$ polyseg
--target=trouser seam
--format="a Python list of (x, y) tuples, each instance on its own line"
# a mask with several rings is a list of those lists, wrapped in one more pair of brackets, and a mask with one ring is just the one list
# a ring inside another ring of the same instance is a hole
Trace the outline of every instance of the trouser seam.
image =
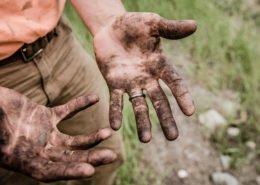
[(43, 92), (46, 97), (47, 101), (46, 106), (50, 104), (50, 98), (48, 94), (45, 89), (44, 79), (43, 78), (40, 70), (37, 64), (33, 61), (33, 63), (38, 71), (40, 75), (40, 77), (41, 83), (40, 81), (41, 85), (41, 88)]

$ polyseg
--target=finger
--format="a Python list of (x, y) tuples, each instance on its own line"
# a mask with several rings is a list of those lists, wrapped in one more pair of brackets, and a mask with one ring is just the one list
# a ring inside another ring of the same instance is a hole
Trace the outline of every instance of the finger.
[(163, 131), (165, 136), (168, 140), (175, 140), (178, 136), (178, 130), (174, 119), (173, 116), (167, 97), (161, 88), (158, 82), (154, 82), (152, 86), (146, 88), (147, 90), (147, 92), (151, 100), (156, 112), (158, 117)]
[(122, 117), (123, 101), (123, 91), (119, 90), (112, 90), (110, 93), (110, 103), (109, 116), (110, 124), (112, 129), (116, 130), (120, 129), (122, 121)]
[(111, 129), (107, 128), (103, 129), (101, 129), (89, 135), (70, 136), (69, 135), (61, 134), (63, 133), (58, 134), (59, 136), (59, 140), (58, 145), (68, 147), (72, 149), (87, 149), (92, 147), (109, 138), (112, 134), (112, 133)]
[(88, 163), (94, 166), (106, 165), (115, 161), (117, 156), (116, 155), (112, 150), (106, 149), (94, 149), (89, 151), (79, 150), (74, 151), (70, 150), (59, 149), (55, 148), (51, 148), (51, 149), (46, 150), (44, 156), (49, 159), (55, 162), (83, 162)]
[(115, 161), (117, 157), (117, 156), (112, 150), (106, 149), (94, 149), (89, 151), (88, 163), (89, 163), (96, 167), (97, 166), (109, 164)]
[(196, 31), (197, 27), (195, 22), (191, 20), (177, 21), (171, 20), (161, 19), (158, 24), (158, 27), (159, 35), (164, 38), (169, 39), (180, 39), (188, 36), (192, 34)]
[(89, 164), (85, 163), (79, 163), (75, 162), (71, 163), (63, 162), (53, 162), (43, 159), (39, 158), (38, 160), (33, 159), (27, 163), (26, 164), (28, 165), (26, 169), (28, 174), (31, 174), (32, 177), (40, 181), (47, 182), (55, 181), (60, 180), (76, 179), (81, 178), (85, 178), (90, 177), (94, 175), (95, 171), (94, 167)]
[(166, 66), (161, 75), (161, 79), (168, 85), (176, 99), (177, 102), (182, 111), (185, 115), (190, 116), (195, 112), (195, 107), (191, 96), (187, 88), (184, 84), (182, 79), (177, 72), (172, 66), (168, 65), (169, 66)]
[[(150, 141), (152, 136), (151, 135), (151, 125), (149, 117), (149, 110), (146, 101), (144, 97), (136, 97), (132, 99), (131, 100), (135, 116), (137, 127), (138, 134), (139, 138), (140, 141), (146, 143)], [(131, 98), (131, 95), (130, 96)]]
[(82, 96), (72, 100), (67, 103), (63, 105), (52, 108), (52, 109), (56, 115), (58, 120), (58, 122), (62, 120), (67, 119), (74, 116), (77, 113), (85, 109), (98, 102), (99, 100), (97, 96), (95, 95), (91, 95), (89, 96)]

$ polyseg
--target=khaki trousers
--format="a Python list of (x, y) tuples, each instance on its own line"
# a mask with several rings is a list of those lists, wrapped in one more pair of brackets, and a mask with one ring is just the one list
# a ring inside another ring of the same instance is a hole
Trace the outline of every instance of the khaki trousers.
[[(0, 86), (6, 87), (15, 90), (28, 97), (39, 104), (50, 106), (50, 107), (66, 103), (70, 100), (81, 95), (92, 94), (97, 94), (100, 98), (100, 102), (88, 109), (80, 113), (74, 117), (59, 124), (58, 127), (62, 132), (72, 135), (91, 133), (100, 128), (109, 127), (107, 88), (100, 72), (96, 64), (80, 45), (73, 36), (69, 27), (62, 21), (57, 28), (58, 36), (54, 38), (41, 55), (37, 57), (31, 62), (25, 64), (21, 59), (7, 65), (0, 66)], [(55, 184), (78, 185), (87, 185), (91, 184), (100, 185), (109, 185), (113, 184), (117, 170), (124, 160), (123, 148), (119, 133), (114, 132), (112, 137), (96, 147), (107, 147), (112, 149), (117, 153), (118, 157), (117, 161), (112, 164), (96, 168), (97, 172), (93, 178), (89, 179), (56, 182)], [(30, 185), (43, 184), (21, 174), (0, 169), (0, 185)]]

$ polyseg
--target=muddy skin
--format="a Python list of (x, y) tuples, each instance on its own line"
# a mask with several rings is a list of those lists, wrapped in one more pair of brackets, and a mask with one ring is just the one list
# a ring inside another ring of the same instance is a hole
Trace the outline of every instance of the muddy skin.
[(102, 129), (90, 135), (69, 136), (59, 132), (56, 126), (59, 122), (73, 116), (78, 112), (94, 104), (98, 101), (98, 97), (94, 96), (83, 96), (73, 100), (64, 105), (52, 108), (48, 108), (44, 106), (36, 104), (17, 92), (6, 88), (0, 87), (0, 166), (12, 170), (17, 171), (41, 181), (47, 182), (51, 181), (91, 177), (94, 173), (94, 166), (106, 164), (113, 162), (116, 158), (116, 154), (108, 149), (90, 149), (94, 146), (111, 136), (111, 129)]
[[(122, 97), (125, 92), (130, 96), (141, 91), (145, 90), (150, 98), (157, 113), (163, 131), (167, 140), (173, 140), (177, 138), (178, 132), (167, 97), (161, 88), (158, 81), (160, 79), (164, 81), (170, 88), (184, 114), (189, 116), (193, 114), (195, 110), (191, 96), (177, 72), (168, 62), (166, 57), (164, 56), (160, 42), (160, 37), (171, 39), (181, 39), (195, 32), (196, 28), (196, 24), (192, 21), (173, 21), (162, 18), (159, 15), (151, 13), (128, 13), (116, 18), (112, 24), (107, 26), (94, 37), (94, 45), (95, 53), (98, 65), (107, 83), (110, 90), (110, 119), (111, 127), (116, 130), (120, 128), (122, 120), (122, 107), (123, 109)], [(136, 118), (138, 132), (140, 141), (148, 143), (151, 139), (151, 126), (149, 118), (149, 112), (145, 98), (138, 97), (131, 100)]]

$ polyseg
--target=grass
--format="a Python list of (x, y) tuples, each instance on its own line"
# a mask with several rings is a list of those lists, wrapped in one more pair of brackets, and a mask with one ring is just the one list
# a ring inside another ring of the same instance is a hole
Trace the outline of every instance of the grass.
[[(241, 104), (248, 117), (245, 123), (238, 124), (242, 131), (241, 135), (236, 140), (231, 140), (224, 135), (225, 131), (221, 131), (215, 135), (213, 139), (216, 143), (216, 147), (223, 153), (227, 153), (232, 157), (235, 167), (239, 165), (242, 159), (246, 159), (247, 153), (244, 143), (250, 139), (260, 144), (260, 127), (258, 123), (260, 119), (260, 112), (259, 110), (260, 98), (259, 94), (260, 90), (260, 35), (258, 34), (260, 30), (260, 11), (253, 11), (241, 0), (218, 0), (213, 1), (195, 0), (192, 1), (188, 0), (140, 0), (136, 1), (130, 0), (123, 1), (129, 11), (146, 11), (156, 12), (165, 17), (171, 19), (195, 19), (198, 24), (198, 30), (195, 35), (181, 42), (177, 42), (178, 46), (186, 53), (188, 52), (196, 66), (192, 72), (194, 82), (202, 84), (211, 90), (216, 92), (225, 89), (230, 89), (237, 91), (241, 94)], [(127, 157), (127, 162), (121, 169), (117, 184), (126, 185), (136, 184), (137, 180), (141, 184), (147, 184), (143, 170), (141, 170), (139, 164), (140, 158), (139, 153), (140, 145), (137, 138), (133, 115), (130, 105), (128, 103), (124, 111), (124, 126), (121, 131), (125, 142)], [(67, 5), (65, 11), (71, 21), (79, 39), (86, 48), (91, 51), (91, 36), (86, 30), (71, 6)], [(258, 145), (255, 154), (255, 158), (260, 158), (260, 150)], [(128, 174), (136, 174), (134, 176)]]

